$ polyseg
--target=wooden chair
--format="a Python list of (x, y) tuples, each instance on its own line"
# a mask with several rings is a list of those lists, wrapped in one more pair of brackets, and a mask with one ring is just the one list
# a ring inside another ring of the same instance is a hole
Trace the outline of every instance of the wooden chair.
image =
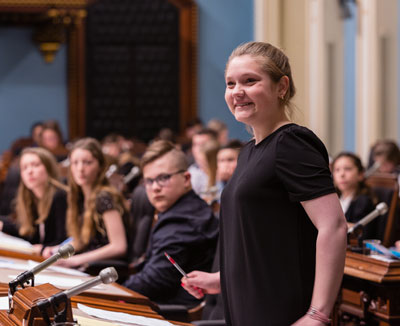
[(379, 202), (383, 201), (388, 205), (389, 211), (383, 217), (382, 223), (380, 223), (380, 233), (382, 237), (382, 244), (387, 247), (392, 246), (397, 239), (398, 233), (397, 227), (399, 223), (398, 205), (399, 201), (399, 183), (396, 175), (390, 174), (374, 174), (366, 179), (366, 183), (373, 191), (378, 198)]

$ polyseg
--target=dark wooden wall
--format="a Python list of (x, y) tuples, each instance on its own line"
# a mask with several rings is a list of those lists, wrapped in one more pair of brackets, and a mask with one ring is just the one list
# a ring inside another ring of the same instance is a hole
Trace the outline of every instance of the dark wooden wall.
[(180, 125), (180, 41), (179, 37), (180, 23), (180, 10), (167, 0), (99, 0), (89, 8), (86, 23), (86, 67), (86, 135), (101, 138), (112, 132), (119, 132), (127, 136), (133, 136), (146, 141), (152, 139), (160, 128), (167, 127), (179, 133)]

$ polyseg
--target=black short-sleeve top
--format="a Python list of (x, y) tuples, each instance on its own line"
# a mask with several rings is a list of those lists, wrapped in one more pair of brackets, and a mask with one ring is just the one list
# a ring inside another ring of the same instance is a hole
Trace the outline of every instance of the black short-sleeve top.
[(328, 164), (328, 155), (324, 145), (315, 134), (306, 128), (293, 124), (288, 124), (281, 127), (257, 144), (253, 140), (246, 144), (240, 154), (235, 172), (223, 191), (221, 205), (221, 283), (225, 306), (225, 312), (228, 325), (241, 325), (286, 326), (292, 324), (306, 312), (311, 300), (314, 277), (316, 240), (317, 231), (305, 212), (300, 202), (309, 200), (335, 192)]
[[(85, 252), (93, 250), (101, 247), (108, 244), (109, 242), (108, 238), (102, 217), (105, 212), (113, 210), (117, 210), (121, 212), (124, 212), (122, 218), (124, 225), (128, 218), (124, 209), (118, 206), (110, 192), (103, 190), (97, 194), (96, 199), (96, 211), (100, 216), (99, 220), (99, 224), (94, 234), (89, 243), (82, 251)], [(82, 215), (83, 213), (83, 204), (82, 207)]]

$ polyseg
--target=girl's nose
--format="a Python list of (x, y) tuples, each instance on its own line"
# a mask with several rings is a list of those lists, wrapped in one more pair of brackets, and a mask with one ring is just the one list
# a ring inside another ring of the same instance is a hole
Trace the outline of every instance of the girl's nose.
[(242, 87), (240, 86), (242, 85), (237, 84), (234, 89), (233, 91), (233, 95), (236, 96), (242, 96), (244, 95), (244, 91)]

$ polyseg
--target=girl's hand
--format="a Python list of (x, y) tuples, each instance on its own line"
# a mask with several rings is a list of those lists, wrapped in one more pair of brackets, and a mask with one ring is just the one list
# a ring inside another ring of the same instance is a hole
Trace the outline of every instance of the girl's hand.
[(194, 271), (189, 273), (187, 278), (183, 277), (181, 280), (181, 284), (183, 288), (187, 291), (193, 296), (199, 299), (203, 298), (204, 294), (215, 294), (220, 293), (220, 277), (219, 272), (215, 273), (209, 273), (198, 271)]
[(58, 244), (57, 246), (53, 246), (45, 247), (42, 253), (42, 256), (47, 259), (48, 258), (58, 251), (58, 250), (60, 246)]

